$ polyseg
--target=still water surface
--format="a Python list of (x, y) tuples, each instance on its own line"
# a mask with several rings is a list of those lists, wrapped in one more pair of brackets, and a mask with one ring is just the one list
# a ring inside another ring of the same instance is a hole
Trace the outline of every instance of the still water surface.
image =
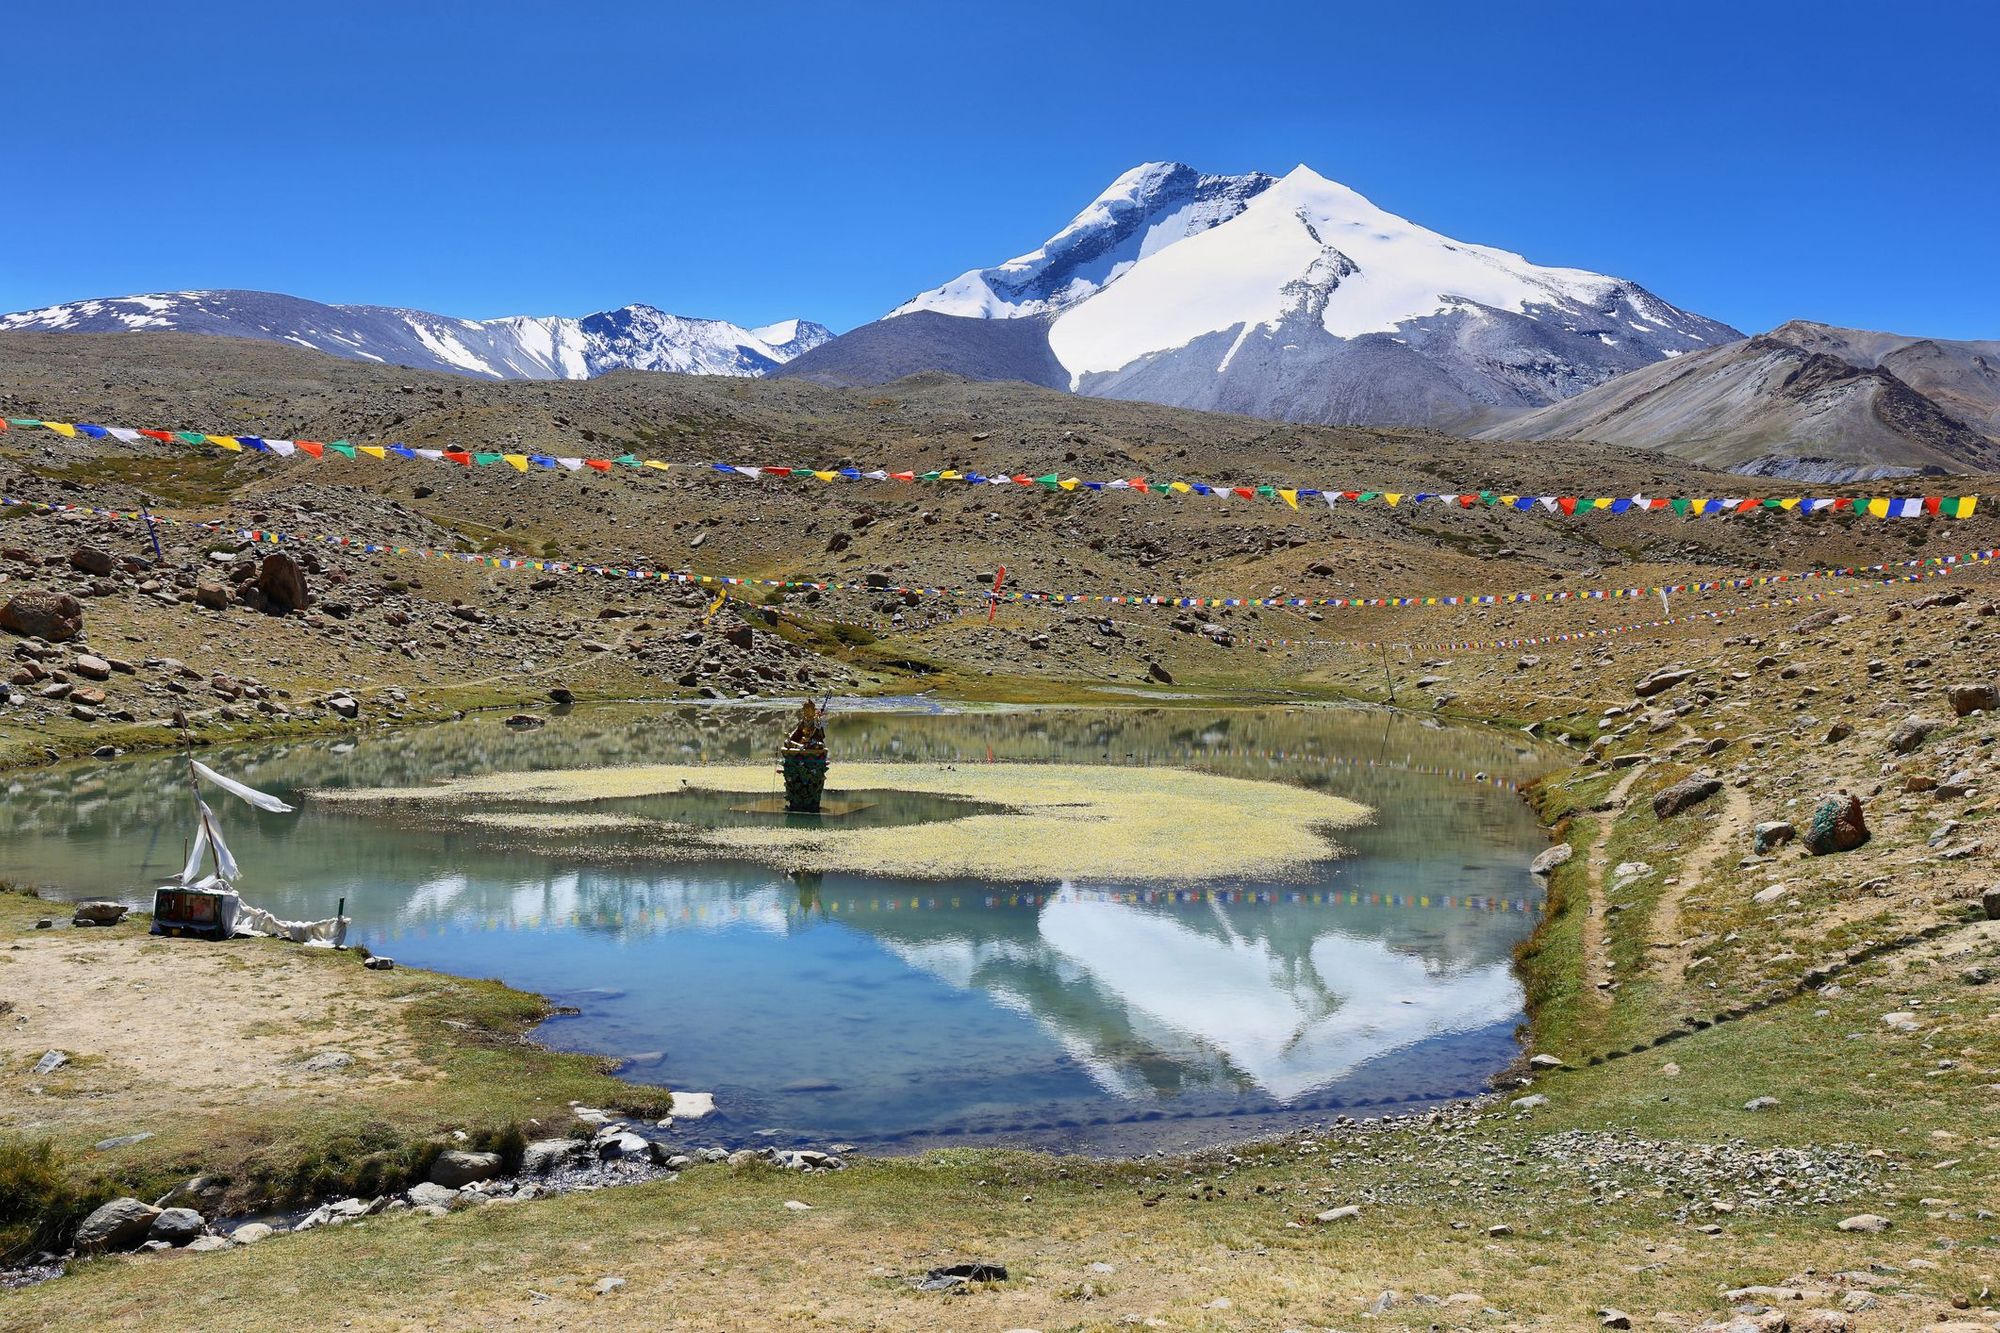
[[(717, 1141), (851, 1142), (874, 1150), (971, 1141), (1114, 1151), (1220, 1141), (1312, 1121), (1471, 1094), (1512, 1057), (1522, 1002), (1509, 951), (1533, 927), (1542, 896), (1524, 867), (1545, 842), (1513, 788), (1546, 764), (1517, 738), (1362, 710), (1129, 709), (966, 713), (842, 712), (832, 719), (833, 795), (842, 758), (961, 764), (1012, 761), (1169, 765), (1312, 787), (1371, 806), (1377, 821), (1338, 835), (1353, 854), (1310, 864), (1288, 879), (1209, 883), (918, 881), (856, 875), (795, 876), (749, 863), (604, 859), (509, 844), (504, 833), (303, 804), (293, 816), (214, 801), (244, 871), (244, 897), (285, 917), (328, 916), (345, 896), (356, 941), (406, 964), (505, 980), (579, 1009), (542, 1030), (549, 1045), (622, 1056), (629, 1077), (718, 1094)], [(400, 786), (483, 772), (662, 762), (746, 763), (767, 754), (786, 722), (766, 709), (581, 710), (523, 734), (486, 719), (351, 740), (234, 747), (204, 753), (222, 771), (288, 796), (308, 788)], [(0, 875), (141, 905), (182, 860), (189, 807), (180, 759), (153, 755), (0, 778)], [(871, 793), (861, 819), (901, 822), (955, 817), (951, 801)], [(718, 797), (707, 819), (744, 819)]]

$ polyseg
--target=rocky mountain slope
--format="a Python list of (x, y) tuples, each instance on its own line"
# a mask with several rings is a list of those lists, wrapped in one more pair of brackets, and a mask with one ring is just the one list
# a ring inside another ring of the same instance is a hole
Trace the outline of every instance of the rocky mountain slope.
[[(1382, 210), (1355, 192), (1302, 166), (1277, 181), (1265, 175), (1204, 177), (1185, 165), (1153, 163), (1125, 174), (1043, 247), (996, 267), (970, 271), (789, 365), (782, 373), (850, 384), (880, 383), (925, 366), (987, 378), (1018, 378), (1047, 362), (1022, 350), (1045, 338), (1049, 356), (1077, 393), (1219, 410), (1300, 422), (1398, 424), (1458, 428), (1564, 399), (1626, 371), (1737, 340), (1736, 330), (1672, 306), (1633, 283), (1579, 270), (1542, 267), (1509, 252), (1453, 240)], [(995, 319), (1030, 323), (1001, 350), (983, 325)], [(894, 327), (921, 314), (923, 325)]]
[(81, 301), (0, 316), (0, 330), (63, 332), (177, 331), (279, 341), (358, 360), (499, 379), (582, 379), (622, 368), (724, 375), (761, 375), (832, 337), (822, 325), (795, 319), (752, 330), (723, 321), (674, 315), (643, 304), (576, 318), (519, 316), (485, 320), (460, 319), (418, 310), (362, 305), (329, 305), (280, 294), (235, 289), (152, 294)]
[(1911, 470), (1964, 471), (2000, 466), (2000, 343), (1954, 342), (1872, 333), (1797, 321), (1748, 340), (1638, 370), (1570, 399), (1488, 429), (1486, 438), (1527, 440), (1592, 439), (1662, 450), (1708, 465), (1761, 474), (1830, 479), (1886, 475)]

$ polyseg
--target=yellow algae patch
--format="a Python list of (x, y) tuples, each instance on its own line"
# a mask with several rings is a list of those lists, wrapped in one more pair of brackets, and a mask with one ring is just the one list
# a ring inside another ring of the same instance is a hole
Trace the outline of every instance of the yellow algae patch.
[(576, 811), (557, 813), (500, 813), (470, 812), (463, 816), (465, 822), (478, 825), (517, 829), (529, 832), (562, 832), (625, 829), (641, 829), (654, 826), (656, 822), (636, 817)]
[[(835, 762), (827, 796), (850, 790), (889, 790), (956, 796), (1006, 807), (1005, 811), (896, 827), (843, 828), (833, 817), (807, 827), (775, 819), (770, 826), (703, 828), (667, 820), (637, 820), (670, 836), (658, 850), (679, 856), (734, 854), (791, 868), (907, 876), (1053, 880), (1077, 877), (1176, 881), (1277, 875), (1337, 853), (1328, 832), (1368, 821), (1370, 812), (1358, 803), (1292, 786), (1162, 767), (1130, 768), (1056, 764), (971, 764), (959, 766)], [(382, 804), (521, 830), (588, 834), (587, 819), (613, 820), (595, 827), (631, 828), (633, 820), (589, 812), (591, 802), (693, 791), (769, 794), (775, 779), (765, 766), (660, 765), (590, 770), (499, 773), (420, 788), (316, 792), (314, 800)], [(483, 800), (571, 807), (548, 815), (465, 810)]]

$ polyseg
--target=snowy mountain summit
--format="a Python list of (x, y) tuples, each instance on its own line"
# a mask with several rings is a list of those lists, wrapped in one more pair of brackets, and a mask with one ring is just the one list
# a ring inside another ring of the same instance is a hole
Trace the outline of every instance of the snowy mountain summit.
[[(1148, 163), (1125, 174), (1040, 248), (994, 267), (973, 270), (896, 308), (885, 320), (846, 335), (783, 373), (866, 379), (862, 346), (893, 349), (898, 370), (908, 371), (912, 338), (994, 347), (962, 325), (965, 320), (1033, 320), (1044, 328), (1048, 356), (1039, 361), (1009, 339), (1009, 365), (1060, 368), (1040, 381), (1082, 393), (1312, 422), (1467, 427), (1565, 399), (1627, 370), (1740, 339), (1736, 329), (1677, 308), (1629, 281), (1582, 270), (1541, 266), (1511, 252), (1454, 240), (1382, 209), (1354, 191), (1302, 166), (1285, 175), (1206, 176), (1178, 163)], [(939, 364), (965, 365), (964, 346), (940, 348)], [(887, 327), (921, 315), (902, 336)]]
[(579, 318), (519, 316), (477, 321), (400, 308), (358, 305), (328, 305), (282, 294), (237, 290), (210, 290), (93, 299), (0, 316), (0, 330), (80, 332), (181, 331), (285, 342), (354, 359), (500, 379), (583, 379), (623, 368), (734, 376), (762, 375), (833, 336), (824, 326), (798, 319), (751, 330), (725, 321), (676, 316), (647, 305), (632, 305)]

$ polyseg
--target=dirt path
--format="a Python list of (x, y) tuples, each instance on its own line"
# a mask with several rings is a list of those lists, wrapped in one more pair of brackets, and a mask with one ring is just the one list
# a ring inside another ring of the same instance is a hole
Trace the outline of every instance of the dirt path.
[(1650, 922), (1650, 947), (1656, 954), (1662, 981), (1675, 988), (1682, 984), (1695, 947), (1693, 940), (1683, 937), (1680, 922), (1682, 901), (1695, 890), (1717, 862), (1732, 852), (1745, 852), (1753, 821), (1752, 804), (1746, 791), (1725, 784), (1721, 811), (1700, 843), (1682, 860), (1673, 883), (1665, 886)]
[(1633, 765), (1607, 795), (1605, 811), (1594, 816), (1596, 834), (1586, 863), (1588, 903), (1582, 926), (1582, 951), (1586, 995), (1607, 1006), (1611, 999), (1610, 985), (1613, 979), (1606, 928), (1607, 901), (1605, 883), (1609, 859), (1608, 846), (1613, 822), (1632, 787), (1648, 768), (1647, 763)]

